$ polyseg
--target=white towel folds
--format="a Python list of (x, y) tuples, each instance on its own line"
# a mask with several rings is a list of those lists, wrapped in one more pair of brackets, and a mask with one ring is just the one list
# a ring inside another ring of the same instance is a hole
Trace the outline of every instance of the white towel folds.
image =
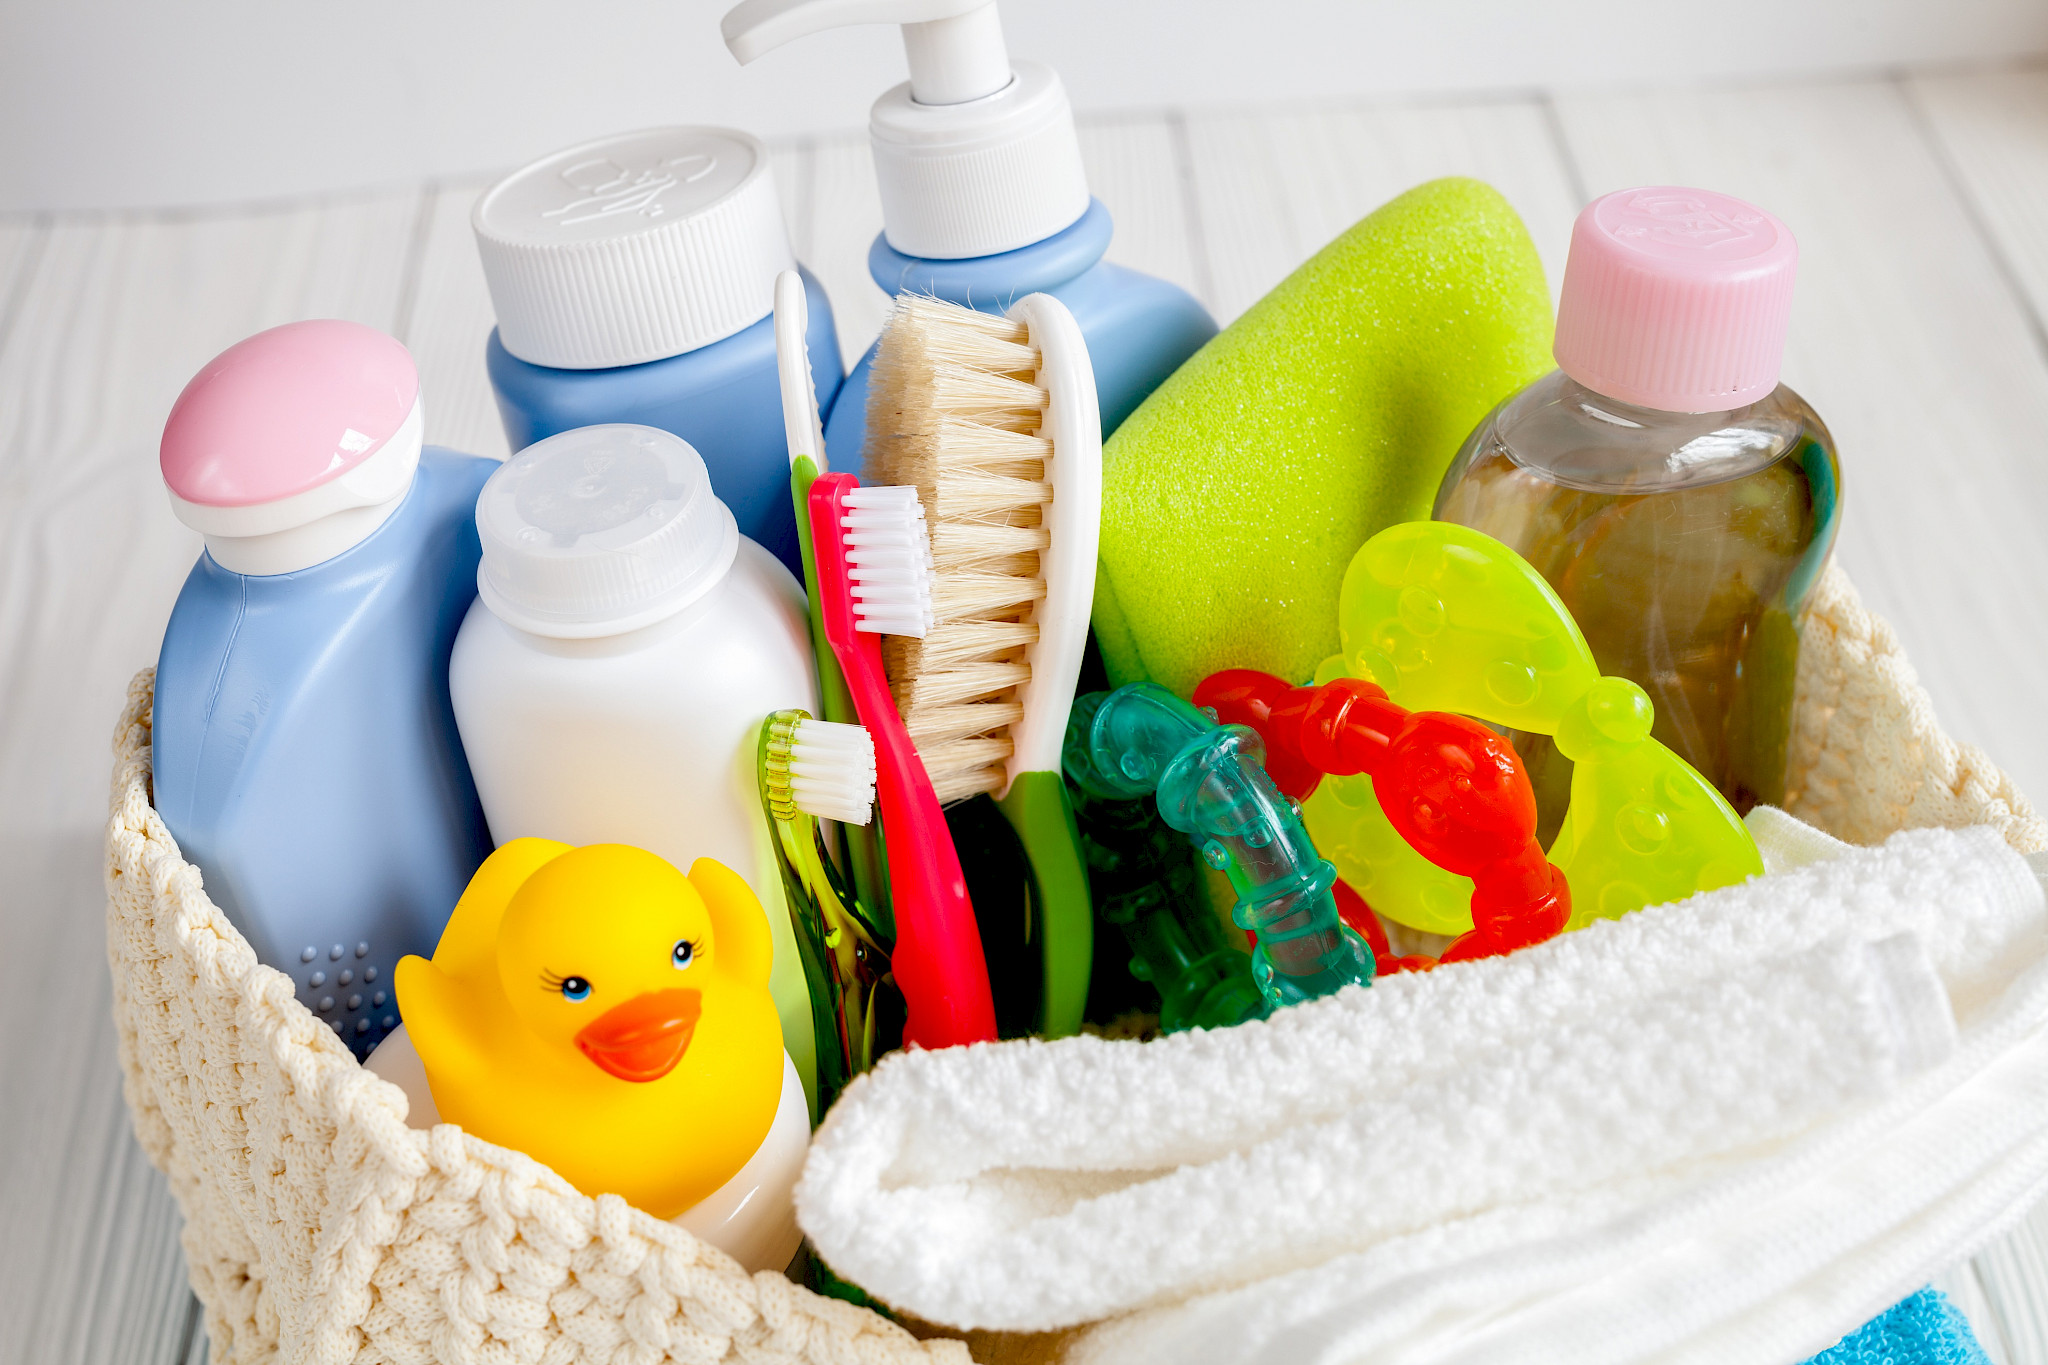
[(2028, 865), (1987, 830), (1904, 832), (1875, 850), (1840, 847), (1775, 811), (1752, 818), (1774, 876), (1595, 925), (1513, 956), (1391, 978), (1242, 1027), (1135, 1043), (1085, 1037), (894, 1055), (847, 1091), (818, 1134), (797, 1196), (800, 1221), (827, 1263), (886, 1302), (942, 1325), (1029, 1331), (1097, 1324), (1066, 1342), (1068, 1361), (1123, 1365), (1697, 1361), (1778, 1365), (1819, 1349), (2003, 1228), (2048, 1181), (2048, 906)]

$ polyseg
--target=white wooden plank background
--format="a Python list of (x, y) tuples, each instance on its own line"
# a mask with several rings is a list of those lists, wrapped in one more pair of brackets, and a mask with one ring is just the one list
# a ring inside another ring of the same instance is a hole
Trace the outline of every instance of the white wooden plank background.
[[(1119, 222), (1111, 257), (1188, 286), (1226, 322), (1342, 228), (1393, 194), (1437, 174), (1475, 174), (1497, 185), (1524, 215), (1556, 287), (1571, 218), (1587, 194), (1648, 180), (1704, 184), (1753, 197), (1791, 222), (1805, 249), (1786, 378), (1815, 401), (1841, 441), (1849, 493), (1842, 556), (1869, 600), (1897, 624), (1951, 731), (1992, 750), (2027, 790), (2048, 793), (2048, 714), (2034, 701), (2048, 657), (2048, 458), (2039, 450), (2048, 404), (2048, 71), (2026, 69), (1553, 98), (1536, 92), (1457, 100), (1141, 115), (1085, 121), (1082, 140), (1093, 185)], [(162, 502), (155, 440), (172, 398), (201, 362), (250, 331), (303, 316), (347, 316), (394, 331), (423, 368), (430, 440), (502, 456), (506, 449), (480, 359), (491, 312), (467, 227), (478, 182), (234, 210), (0, 220), (0, 867), (0, 1037), (0, 1359), (50, 1365), (197, 1360), (172, 1202), (129, 1136), (114, 1063), (102, 946), (99, 852), (111, 725), (128, 675), (153, 660), (164, 617), (198, 546)], [(830, 136), (778, 146), (775, 163), (797, 251), (829, 288), (849, 362), (875, 334), (887, 303), (864, 269), (880, 214), (864, 141)], [(1998, 1365), (2048, 1365), (2048, 1214), (2041, 1213), (1941, 1282), (1974, 1317)]]

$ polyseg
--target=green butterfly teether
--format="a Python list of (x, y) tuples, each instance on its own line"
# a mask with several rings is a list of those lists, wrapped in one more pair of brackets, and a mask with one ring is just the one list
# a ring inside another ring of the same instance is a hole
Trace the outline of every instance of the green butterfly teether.
[[(1764, 870), (1754, 842), (1734, 810), (1705, 778), (1650, 735), (1654, 707), (1642, 689), (1624, 677), (1601, 676), (1582, 634), (1555, 592), (1521, 556), (1485, 534), (1446, 522), (1410, 522), (1388, 528), (1368, 540), (1353, 558), (1340, 588), (1339, 619), (1343, 653), (1324, 662), (1316, 681), (1347, 675), (1372, 681), (1410, 711), (1449, 711), (1515, 730), (1549, 734), (1574, 765), (1569, 813), (1548, 856), (1570, 882), (1573, 926), (1742, 881)], [(1454, 935), (1470, 929), (1471, 881), (1437, 868), (1408, 846), (1379, 808), (1369, 776), (1328, 777), (1303, 808), (1315, 845), (1376, 911), (1419, 930)]]

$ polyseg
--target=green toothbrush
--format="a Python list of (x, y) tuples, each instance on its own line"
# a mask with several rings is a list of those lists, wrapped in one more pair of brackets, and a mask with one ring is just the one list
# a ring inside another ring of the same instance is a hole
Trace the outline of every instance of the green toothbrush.
[(761, 798), (771, 824), (811, 999), (817, 1058), (818, 1106), (821, 1115), (850, 1081), (871, 1066), (878, 1051), (894, 1045), (892, 1011), (885, 985), (890, 969), (888, 939), (847, 890), (826, 852), (818, 818), (836, 819), (847, 829), (863, 828), (872, 816), (876, 765), (872, 743), (863, 727), (819, 721), (800, 709), (773, 712), (763, 724), (756, 758)]

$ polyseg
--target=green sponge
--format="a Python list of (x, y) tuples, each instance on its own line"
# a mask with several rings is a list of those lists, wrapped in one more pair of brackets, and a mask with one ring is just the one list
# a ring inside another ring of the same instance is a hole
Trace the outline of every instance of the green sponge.
[(1250, 666), (1303, 682), (1339, 647), (1337, 600), (1345, 569), (1362, 543), (1390, 523), (1428, 517), (1441, 476), (1462, 441), (1494, 404), (1551, 367), (1552, 315), (1541, 264), (1521, 220), (1499, 192), (1473, 179), (1433, 180), (1399, 196), (1345, 232), (1197, 352), (1132, 414), (1106, 445), (1099, 566), (1092, 622), (1112, 681), (1153, 680), (1184, 696), (1215, 669)]

